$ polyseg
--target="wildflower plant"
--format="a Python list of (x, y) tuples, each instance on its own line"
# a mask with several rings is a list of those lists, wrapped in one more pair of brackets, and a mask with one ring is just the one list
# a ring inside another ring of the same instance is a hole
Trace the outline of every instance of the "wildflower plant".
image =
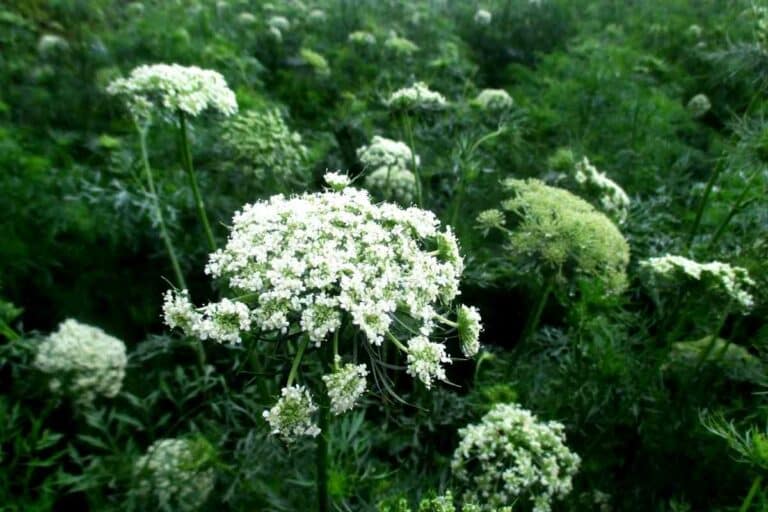
[(147, 131), (156, 114), (164, 120), (177, 122), (182, 166), (186, 171), (195, 200), (197, 212), (205, 231), (210, 250), (217, 248), (193, 166), (187, 124), (188, 118), (196, 118), (208, 109), (227, 117), (235, 114), (238, 109), (235, 94), (228, 86), (223, 76), (215, 71), (202, 69), (195, 66), (187, 67), (176, 64), (141, 65), (132, 71), (127, 78), (118, 78), (107, 85), (107, 92), (124, 99), (138, 130), (144, 165), (151, 194), (156, 198), (159, 224), (180, 285), (185, 285), (160, 209), (151, 169), (146, 152), (146, 141)]
[(399, 89), (391, 94), (386, 103), (389, 109), (399, 115), (404, 137), (408, 144), (412, 158), (412, 169), (416, 175), (416, 204), (421, 207), (424, 203), (423, 196), (423, 185), (416, 157), (414, 130), (414, 125), (418, 118), (419, 113), (431, 111), (439, 111), (445, 109), (448, 105), (447, 101), (443, 95), (430, 89), (424, 82), (417, 82), (411, 86)]
[(680, 256), (668, 254), (664, 256), (650, 258), (641, 262), (641, 267), (645, 269), (652, 285), (664, 288), (677, 288), (685, 281), (702, 283), (721, 299), (720, 307), (732, 303), (743, 311), (747, 311), (754, 306), (754, 298), (750, 290), (757, 285), (746, 269), (723, 262), (717, 261), (702, 263)]
[[(245, 206), (234, 218), (227, 246), (211, 254), (205, 273), (225, 284), (230, 296), (201, 307), (193, 306), (184, 290), (166, 294), (164, 310), (166, 323), (190, 335), (230, 344), (256, 337), (269, 340), (295, 339), (291, 367), (280, 400), (263, 414), (275, 434), (290, 442), (302, 436), (318, 437), (318, 452), (326, 453), (324, 434), (328, 427), (328, 411), (338, 415), (353, 408), (364, 394), (369, 373), (380, 383), (388, 379), (380, 353), (385, 343), (404, 356), (408, 373), (429, 388), (437, 381), (447, 381), (445, 366), (451, 362), (446, 343), (448, 333), (456, 329), (466, 356), (477, 353), (481, 328), (479, 315), (476, 309), (458, 306), (458, 321), (451, 320), (464, 264), (457, 243), (449, 227), (441, 231), (438, 219), (430, 212), (413, 207), (405, 209), (390, 203), (374, 204), (366, 191), (348, 187), (349, 178), (337, 173), (327, 173), (328, 190), (291, 197), (278, 196)], [(317, 354), (324, 372), (325, 392), (300, 371), (312, 353)], [(359, 354), (369, 354), (368, 364), (359, 361)], [(321, 501), (326, 483), (319, 479)]]
[(305, 187), (309, 180), (307, 169), (308, 150), (303, 141), (301, 134), (290, 129), (280, 111), (275, 108), (265, 108), (245, 111), (229, 119), (224, 125), (222, 140), (228, 153), (232, 155), (233, 164), (251, 179), (257, 179), (266, 189), (287, 191), (292, 188)]
[(111, 398), (119, 393), (125, 375), (127, 360), (125, 344), (120, 340), (107, 334), (101, 329), (69, 319), (60, 324), (57, 330), (51, 334), (39, 345), (34, 363), (36, 368), (50, 376), (49, 385), (53, 393), (70, 395), (78, 404), (89, 405), (99, 396)]
[(417, 189), (417, 179), (411, 168), (419, 166), (420, 160), (417, 155), (413, 155), (411, 149), (404, 143), (379, 136), (374, 136), (370, 144), (357, 149), (358, 158), (368, 172), (364, 182), (365, 187), (377, 198), (385, 200), (392, 200), (400, 204), (407, 205), (411, 204), (415, 198)]
[(572, 490), (572, 480), (580, 465), (580, 457), (567, 447), (563, 424), (554, 421), (542, 422), (529, 411), (514, 403), (506, 404), (497, 404), (476, 424), (470, 425), (459, 430), (461, 440), (454, 453), (451, 465), (454, 477), (460, 489), (459, 497), (466, 502), (479, 503), (481, 511), (492, 511), (502, 507), (514, 505), (515, 509), (524, 504), (534, 512), (550, 512), (553, 500), (565, 497)]
[(626, 221), (630, 205), (630, 200), (623, 188), (600, 171), (585, 156), (578, 160), (570, 149), (560, 148), (549, 160), (549, 164), (552, 169), (561, 173), (560, 182), (566, 183), (581, 196), (590, 201), (598, 208), (621, 225)]
[(135, 493), (147, 502), (157, 504), (160, 510), (169, 510), (192, 511), (202, 508), (215, 485), (215, 472), (212, 466), (215, 458), (214, 448), (204, 438), (165, 438), (156, 441), (147, 449), (146, 453), (137, 459), (134, 464)]
[(500, 89), (484, 89), (471, 101), (472, 105), (486, 112), (502, 112), (508, 110), (513, 107), (514, 101), (507, 91)]
[(588, 203), (566, 190), (547, 185), (536, 179), (521, 180), (509, 178), (502, 183), (505, 189), (512, 193), (512, 197), (501, 203), (501, 208), (483, 212), (478, 217), (478, 226), (483, 232), (500, 231), (506, 243), (505, 257), (514, 274), (535, 275), (545, 286), (529, 319), (523, 337), (529, 337), (538, 325), (541, 314), (551, 293), (557, 289), (568, 289), (586, 279), (597, 285), (605, 297), (615, 296), (623, 292), (627, 285), (626, 269), (629, 262), (629, 246), (621, 233), (611, 220)]

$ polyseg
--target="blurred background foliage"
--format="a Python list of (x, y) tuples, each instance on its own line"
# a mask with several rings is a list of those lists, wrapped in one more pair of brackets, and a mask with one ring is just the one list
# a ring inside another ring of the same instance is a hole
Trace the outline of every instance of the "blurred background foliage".
[[(701, 422), (702, 410), (728, 417), (735, 432), (766, 425), (765, 364), (768, 353), (768, 100), (767, 6), (756, 0), (499, 0), (473, 1), (425, 0), (219, 0), (28, 0), (0, 2), (0, 293), (0, 390), (0, 508), (7, 510), (129, 510), (141, 506), (130, 485), (132, 461), (158, 438), (190, 433), (204, 436), (216, 449), (217, 484), (204, 510), (300, 510), (311, 506), (311, 450), (301, 443), (287, 449), (269, 435), (260, 414), (279, 390), (279, 376), (268, 372), (273, 354), (259, 347), (211, 347), (210, 372), (200, 372), (188, 342), (163, 335), (159, 306), (172, 273), (156, 233), (133, 130), (120, 104), (104, 92), (107, 82), (141, 64), (163, 62), (217, 69), (236, 92), (241, 112), (238, 125), (200, 121), (191, 125), (195, 162), (217, 238), (224, 240), (231, 215), (242, 205), (274, 194), (318, 190), (326, 168), (365, 174), (355, 152), (375, 135), (404, 140), (400, 119), (388, 111), (384, 100), (395, 90), (420, 80), (449, 98), (450, 109), (418, 119), (414, 142), (427, 188), (425, 206), (455, 223), (467, 261), (464, 296), (484, 313), (486, 351), (477, 364), (455, 363), (449, 377), (463, 388), (444, 387), (431, 394), (405, 382), (395, 383), (409, 404), (373, 402), (335, 424), (331, 442), (339, 447), (331, 466), (331, 495), (338, 510), (373, 510), (386, 499), (417, 499), (450, 487), (449, 462), (459, 428), (487, 412), (494, 403), (518, 401), (542, 417), (566, 424), (570, 446), (584, 461), (572, 495), (555, 510), (736, 510), (761, 466), (744, 462)], [(474, 226), (477, 214), (507, 198), (499, 183), (506, 178), (552, 178), (548, 157), (563, 146), (583, 155), (624, 188), (633, 204), (621, 229), (631, 248), (628, 291), (606, 302), (596, 284), (581, 281), (546, 303), (538, 331), (523, 344), (518, 340), (544, 284), (522, 271), (498, 237), (486, 237)], [(31, 363), (39, 338), (68, 317), (93, 324), (126, 341), (131, 356), (125, 390), (113, 401), (83, 412), (49, 395)], [(723, 305), (670, 298), (665, 308), (643, 283), (637, 262), (667, 252), (744, 266), (757, 282), (753, 311), (717, 320)], [(150, 144), (164, 210), (194, 294), (214, 295), (201, 272), (208, 253), (170, 130), (153, 129)], [(469, 103), (484, 88), (503, 88), (514, 98), (514, 109), (502, 118), (476, 111)], [(714, 331), (739, 351), (704, 366), (691, 364)], [(451, 217), (458, 176), (468, 179), (457, 214)], [(768, 510), (768, 493), (757, 491), (752, 510)], [(702, 112), (689, 103), (698, 94), (706, 95), (710, 106)], [(505, 130), (477, 147), (472, 144), (501, 125)], [(493, 15), (488, 25), (474, 19), (480, 7)], [(369, 43), (349, 40), (356, 30), (370, 34)]]

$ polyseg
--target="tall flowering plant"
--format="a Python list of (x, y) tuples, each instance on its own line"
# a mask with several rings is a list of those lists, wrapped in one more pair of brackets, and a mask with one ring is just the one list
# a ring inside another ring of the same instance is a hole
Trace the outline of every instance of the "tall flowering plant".
[(231, 116), (238, 111), (235, 94), (228, 86), (223, 76), (217, 72), (193, 66), (187, 67), (175, 64), (141, 65), (130, 72), (129, 77), (115, 79), (107, 87), (107, 93), (123, 99), (134, 121), (139, 137), (143, 165), (150, 193), (155, 203), (155, 215), (179, 286), (186, 287), (182, 271), (163, 217), (147, 152), (147, 136), (149, 128), (156, 119), (175, 122), (178, 128), (181, 164), (188, 176), (199, 217), (204, 228), (209, 246), (213, 251), (217, 248), (193, 166), (187, 125), (188, 119), (197, 117), (207, 110), (214, 111), (224, 116)]
[[(276, 404), (262, 414), (273, 432), (289, 443), (303, 436), (318, 437), (318, 491), (321, 510), (328, 510), (326, 466), (328, 415), (339, 415), (354, 408), (368, 388), (369, 374), (379, 382), (386, 374), (381, 354), (386, 345), (394, 348), (405, 361), (406, 372), (429, 388), (446, 378), (446, 366), (452, 362), (446, 342), (453, 331), (457, 332), (463, 357), (473, 357), (479, 351), (480, 317), (475, 308), (455, 304), (464, 263), (456, 240), (449, 228), (441, 229), (437, 218), (429, 211), (386, 203), (373, 203), (367, 192), (348, 187), (347, 177), (329, 172), (327, 190), (288, 198), (280, 195), (244, 207), (234, 218), (227, 246), (211, 254), (205, 273), (225, 284), (229, 293), (219, 301), (196, 308), (185, 290), (167, 292), (164, 305), (165, 323), (197, 338), (237, 344), (250, 337), (271, 340), (296, 339), (286, 380)], [(311, 358), (319, 359), (324, 375), (316, 380), (305, 370)]]

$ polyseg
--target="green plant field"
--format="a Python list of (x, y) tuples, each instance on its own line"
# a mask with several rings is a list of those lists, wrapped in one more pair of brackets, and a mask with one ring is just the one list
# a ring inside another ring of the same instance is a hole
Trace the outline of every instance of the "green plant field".
[(519, 512), (717, 511), (768, 512), (768, 52), (768, 1), (758, 0), (20, 0), (0, 2), (0, 511)]

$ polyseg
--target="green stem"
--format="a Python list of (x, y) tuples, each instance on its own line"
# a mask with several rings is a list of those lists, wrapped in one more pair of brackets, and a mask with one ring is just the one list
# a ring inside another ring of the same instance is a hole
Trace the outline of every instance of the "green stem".
[(328, 468), (329, 448), (328, 444), (329, 432), (329, 407), (326, 395), (322, 394), (320, 399), (318, 425), (321, 431), (317, 438), (316, 457), (317, 479), (316, 483), (317, 487), (318, 512), (330, 512), (330, 504), (328, 488)]
[(139, 137), (142, 161), (147, 179), (147, 182), (158, 222), (161, 234), (176, 277), (177, 285), (183, 289), (187, 288), (176, 253), (166, 226), (154, 180), (153, 172), (149, 163), (146, 140), (146, 130), (137, 126)]
[(209, 246), (212, 252), (217, 249), (216, 243), (213, 234), (205, 209), (204, 201), (200, 192), (192, 162), (191, 152), (189, 144), (187, 127), (185, 114), (180, 110), (178, 114), (180, 129), (180, 136), (182, 164), (187, 173), (194, 197), (198, 214), (205, 232)]
[(695, 374), (703, 366), (714, 348), (727, 319), (730, 309), (730, 302), (724, 310), (717, 327), (711, 336), (710, 341), (703, 353), (701, 355), (695, 367)]
[(758, 174), (757, 170), (751, 175), (733, 206), (730, 210), (728, 214), (718, 227), (708, 246), (708, 251), (712, 251), (720, 238), (724, 233), (726, 228), (730, 222), (736, 215), (741, 208), (745, 205), (744, 201), (751, 188), (753, 180)]
[(746, 512), (750, 507), (755, 496), (761, 485), (762, 481), (762, 476), (758, 475), (754, 479), (749, 491), (742, 504), (738, 512)]
[(525, 342), (529, 337), (533, 335), (538, 327), (543, 312), (550, 295), (554, 287), (554, 279), (548, 279), (546, 282), (545, 287), (533, 311), (533, 314), (529, 317), (521, 337), (521, 342)]
[(19, 339), (21, 337), (4, 321), (0, 319), (0, 335), (4, 336), (10, 341), (14, 341)]
[(410, 117), (407, 113), (403, 113), (402, 118), (403, 128), (406, 141), (411, 151), (412, 168), (416, 179), (416, 186), (417, 204), (419, 207), (423, 207), (423, 199), (421, 171), (417, 163), (413, 129)]
[(309, 343), (309, 337), (305, 336), (301, 341), (297, 352), (294, 358), (287, 382), (287, 386), (291, 386), (293, 383), (297, 374), (300, 363), (304, 353)]
[(408, 349), (390, 332), (388, 330), (387, 335), (393, 343), (397, 348), (405, 353), (408, 353)]
[(708, 181), (702, 198), (698, 206), (695, 219), (686, 242), (686, 246), (689, 250), (700, 227), (704, 210), (708, 201), (715, 183), (723, 169), (724, 165), (718, 161)]

